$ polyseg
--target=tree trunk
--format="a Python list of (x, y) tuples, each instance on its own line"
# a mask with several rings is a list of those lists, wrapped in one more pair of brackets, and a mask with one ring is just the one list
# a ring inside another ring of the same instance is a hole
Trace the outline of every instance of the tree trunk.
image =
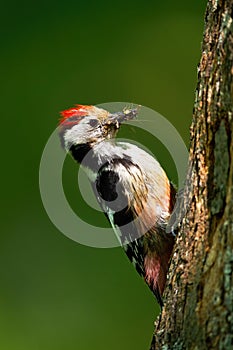
[(169, 350), (176, 349), (233, 349), (233, 278), (232, 273), (233, 261), (233, 113), (232, 95), (233, 91), (233, 32), (232, 28), (233, 0), (209, 0), (206, 12), (202, 55), (198, 71), (198, 81), (191, 132), (191, 142), (188, 175), (182, 199), (182, 209), (189, 203), (185, 216), (182, 220), (180, 231), (177, 238), (164, 297), (166, 301), (161, 316), (157, 323), (152, 343), (151, 350), (158, 349)]

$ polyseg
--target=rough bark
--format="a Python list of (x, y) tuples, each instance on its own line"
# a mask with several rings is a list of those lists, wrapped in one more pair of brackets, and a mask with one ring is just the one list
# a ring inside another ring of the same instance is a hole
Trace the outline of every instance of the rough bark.
[(165, 304), (160, 319), (157, 321), (151, 349), (189, 349), (233, 349), (233, 278), (232, 274), (233, 262), (233, 116), (233, 32), (232, 28), (233, 0), (209, 0), (207, 6), (201, 59), (198, 70), (198, 82), (195, 100), (191, 136), (190, 156), (187, 180), (183, 197), (182, 209), (188, 204), (188, 209), (182, 221), (181, 228), (177, 238), (165, 293)]

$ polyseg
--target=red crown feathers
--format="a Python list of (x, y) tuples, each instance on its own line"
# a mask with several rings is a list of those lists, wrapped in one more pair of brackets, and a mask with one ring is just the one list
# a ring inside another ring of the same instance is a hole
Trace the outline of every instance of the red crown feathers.
[(66, 110), (60, 112), (61, 116), (59, 123), (60, 125), (66, 121), (69, 122), (67, 119), (71, 118), (72, 117), (77, 117), (78, 120), (80, 116), (81, 117), (82, 117), (87, 115), (89, 111), (93, 106), (85, 105), (79, 105), (79, 104), (74, 107), (75, 108), (70, 108)]

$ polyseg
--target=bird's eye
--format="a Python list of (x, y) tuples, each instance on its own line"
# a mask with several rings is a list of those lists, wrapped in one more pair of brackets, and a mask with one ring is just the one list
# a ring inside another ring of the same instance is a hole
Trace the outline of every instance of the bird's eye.
[(95, 127), (99, 124), (98, 120), (96, 119), (92, 119), (89, 121), (89, 125), (94, 128)]

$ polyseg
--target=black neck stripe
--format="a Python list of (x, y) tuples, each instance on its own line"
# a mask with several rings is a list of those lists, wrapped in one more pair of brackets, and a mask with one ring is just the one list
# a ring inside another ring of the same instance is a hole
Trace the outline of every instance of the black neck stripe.
[(79, 163), (81, 163), (86, 155), (88, 155), (86, 154), (92, 150), (90, 144), (86, 143), (88, 144), (84, 144), (72, 145), (69, 149), (74, 159)]
[(94, 153), (92, 148), (90, 144), (86, 143), (88, 144), (84, 144), (72, 145), (69, 149), (72, 156), (79, 164), (81, 164), (86, 167), (89, 168), (95, 172), (97, 172), (99, 167), (98, 164), (98, 158)]

